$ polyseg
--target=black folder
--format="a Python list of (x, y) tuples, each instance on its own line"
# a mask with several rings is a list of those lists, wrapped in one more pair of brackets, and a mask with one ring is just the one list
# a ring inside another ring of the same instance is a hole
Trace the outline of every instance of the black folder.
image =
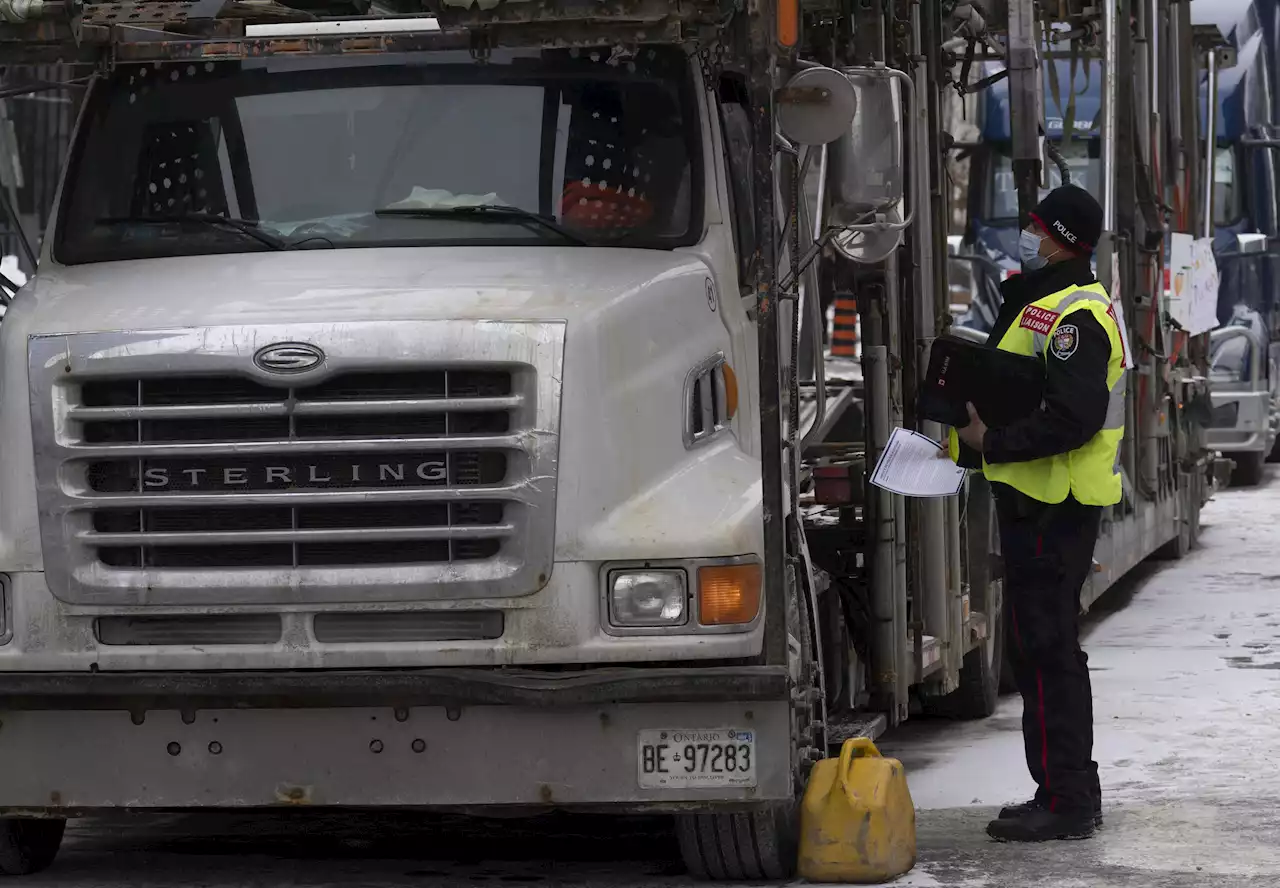
[(973, 403), (979, 415), (988, 427), (997, 428), (1024, 418), (1039, 408), (1043, 400), (1045, 369), (1042, 358), (1013, 354), (952, 336), (942, 336), (935, 340), (931, 349), (928, 370), (917, 401), (917, 413), (924, 419), (959, 428), (967, 426), (969, 421), (965, 403)]

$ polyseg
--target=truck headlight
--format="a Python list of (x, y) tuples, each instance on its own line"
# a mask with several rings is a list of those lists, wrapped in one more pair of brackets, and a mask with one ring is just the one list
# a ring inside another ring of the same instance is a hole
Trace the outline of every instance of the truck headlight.
[(678, 569), (644, 569), (640, 570), (617, 570), (609, 573), (609, 616), (611, 624), (618, 627), (649, 627), (678, 626), (687, 623), (687, 581), (685, 571)]

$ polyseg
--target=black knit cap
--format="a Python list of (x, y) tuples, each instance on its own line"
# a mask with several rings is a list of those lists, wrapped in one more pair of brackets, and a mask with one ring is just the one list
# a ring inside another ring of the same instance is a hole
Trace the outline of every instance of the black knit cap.
[(1050, 192), (1037, 206), (1030, 215), (1053, 241), (1063, 248), (1082, 255), (1091, 255), (1097, 245), (1102, 232), (1103, 211), (1099, 203), (1087, 190), (1075, 185), (1063, 185)]

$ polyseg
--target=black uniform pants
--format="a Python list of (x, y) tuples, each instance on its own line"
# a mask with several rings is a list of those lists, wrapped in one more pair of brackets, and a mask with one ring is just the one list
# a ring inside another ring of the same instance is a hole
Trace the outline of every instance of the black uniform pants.
[(1092, 761), (1093, 731), (1092, 695), (1086, 655), (1079, 645), (1079, 593), (1091, 570), (1102, 508), (1082, 505), (1070, 497), (1059, 505), (1042, 504), (1005, 485), (994, 485), (1004, 566), (1004, 618), (1008, 628), (1006, 643), (1016, 683), (1023, 700), (1023, 733), (1029, 772), (1037, 784), (1036, 799), (1058, 812), (1090, 812), (1101, 802), (1096, 763)]

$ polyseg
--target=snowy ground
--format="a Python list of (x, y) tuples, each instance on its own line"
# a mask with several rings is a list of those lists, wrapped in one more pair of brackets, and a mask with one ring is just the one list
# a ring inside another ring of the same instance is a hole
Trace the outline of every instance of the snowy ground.
[(903, 759), (918, 808), (922, 864), (905, 884), (961, 886), (1162, 886), (1280, 886), (1280, 479), (1273, 475), (1268, 488), (1220, 493), (1206, 510), (1202, 547), (1177, 564), (1147, 567), (1097, 604), (1088, 621), (1086, 641), (1095, 696), (1095, 756), (1101, 767), (1107, 826), (1093, 841), (1027, 848), (988, 843), (981, 832), (996, 805), (1030, 795), (1020, 736), (1021, 700), (1006, 698), (995, 718), (967, 725), (907, 724), (882, 746)]
[[(918, 808), (920, 863), (899, 885), (968, 888), (1095, 888), (1122, 886), (1243, 888), (1280, 885), (1280, 501), (1280, 477), (1267, 489), (1221, 493), (1206, 511), (1202, 548), (1178, 564), (1148, 569), (1100, 602), (1089, 620), (1087, 641), (1095, 685), (1098, 759), (1102, 766), (1107, 825), (1095, 840), (1031, 847), (990, 844), (982, 829), (999, 804), (1029, 795), (1019, 731), (1020, 701), (1007, 698), (995, 718), (966, 725), (913, 722), (883, 740), (881, 748), (905, 761)], [(685, 885), (674, 848), (657, 821), (590, 818), (537, 823), (440, 820), (425, 828), (422, 819), (317, 816), (169, 817), (79, 824), (54, 870), (16, 882), (82, 888), (159, 888), (163, 886), (405, 886), (439, 888), (468, 885), (534, 884), (639, 888)]]

